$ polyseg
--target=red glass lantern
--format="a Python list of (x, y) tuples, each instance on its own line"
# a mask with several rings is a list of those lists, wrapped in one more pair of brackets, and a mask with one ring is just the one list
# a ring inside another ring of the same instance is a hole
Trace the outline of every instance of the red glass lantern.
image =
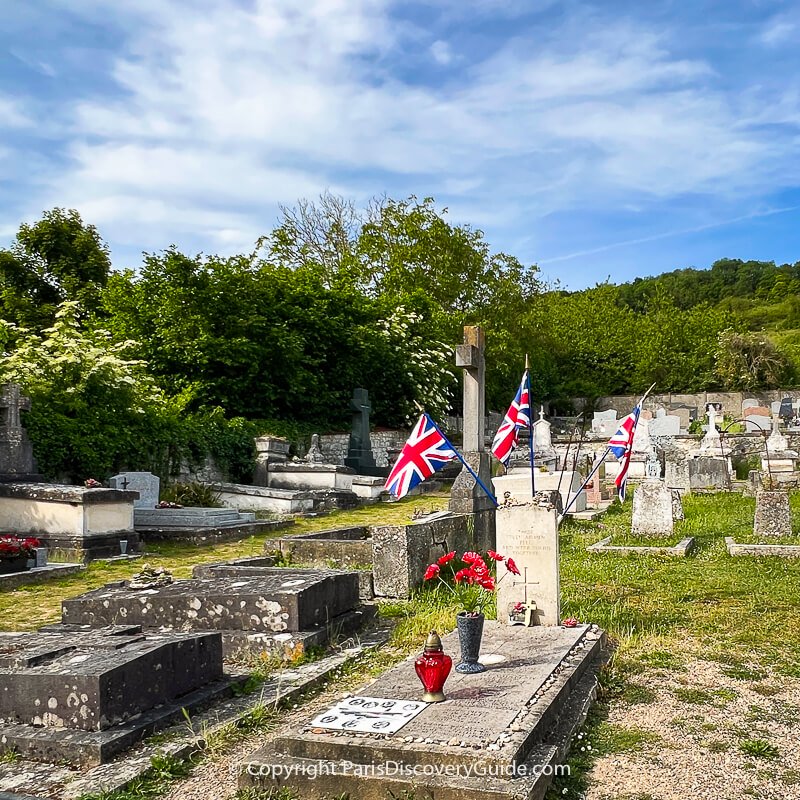
[(444, 653), (441, 639), (435, 631), (431, 631), (427, 638), (423, 653), (415, 662), (415, 670), (426, 691), (422, 698), (424, 702), (431, 703), (445, 701), (443, 687), (452, 669), (452, 660), (450, 656)]

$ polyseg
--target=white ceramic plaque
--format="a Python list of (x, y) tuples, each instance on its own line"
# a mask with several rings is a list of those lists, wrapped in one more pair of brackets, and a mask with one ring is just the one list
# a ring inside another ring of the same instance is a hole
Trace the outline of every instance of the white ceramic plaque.
[(316, 717), (310, 724), (315, 727), (354, 732), (390, 734), (395, 733), (416, 716), (428, 705), (424, 702), (373, 697), (353, 696), (340, 701), (332, 708)]

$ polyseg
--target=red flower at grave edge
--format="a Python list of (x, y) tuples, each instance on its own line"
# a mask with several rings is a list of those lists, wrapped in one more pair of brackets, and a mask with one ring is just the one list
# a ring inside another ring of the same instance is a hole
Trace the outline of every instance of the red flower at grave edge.
[(440, 571), (440, 567), (436, 564), (432, 564), (428, 566), (424, 575), (424, 580), (430, 580), (434, 578), (439, 575)]
[(563, 620), (562, 625), (567, 628), (572, 628), (576, 627), (579, 623), (578, 619), (574, 617), (570, 617)]
[(464, 563), (469, 564), (473, 564), (478, 561), (482, 561), (481, 555), (473, 551), (468, 551), (463, 554), (461, 559)]
[(505, 560), (503, 556), (496, 552), (495, 550), (489, 549), (487, 552), (488, 557), (493, 560), (499, 562)]
[(452, 551), (440, 557), (437, 562), (438, 566), (443, 566), (455, 559), (455, 551)]
[(506, 567), (508, 571), (515, 575), (519, 575), (521, 574), (518, 568), (513, 559), (510, 557), (506, 559)]

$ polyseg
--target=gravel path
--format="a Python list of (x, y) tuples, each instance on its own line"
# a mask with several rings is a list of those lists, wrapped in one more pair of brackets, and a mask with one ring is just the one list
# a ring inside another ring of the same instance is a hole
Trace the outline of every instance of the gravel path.
[[(685, 672), (653, 673), (637, 676), (635, 683), (657, 694), (654, 702), (634, 704), (618, 701), (612, 705), (608, 721), (612, 725), (639, 729), (659, 738), (639, 750), (601, 757), (593, 766), (585, 800), (743, 800), (750, 797), (762, 800), (800, 800), (800, 681), (772, 675), (759, 679), (737, 679), (725, 674), (724, 666), (712, 662), (696, 660), (689, 663)], [(748, 740), (763, 740), (779, 749), (773, 757), (748, 755), (741, 750)]]

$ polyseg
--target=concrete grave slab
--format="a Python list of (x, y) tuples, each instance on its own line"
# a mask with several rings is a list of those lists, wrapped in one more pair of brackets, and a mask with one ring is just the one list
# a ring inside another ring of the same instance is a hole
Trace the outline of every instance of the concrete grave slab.
[[(430, 705), (395, 734), (331, 732), (309, 724), (283, 729), (272, 746), (255, 753), (242, 766), (240, 786), (266, 789), (286, 785), (310, 799), (347, 794), (360, 800), (383, 800), (391, 792), (400, 797), (407, 790), (444, 800), (542, 797), (548, 780), (526, 768), (555, 762), (564, 756), (572, 733), (585, 715), (596, 685), (594, 668), (603, 654), (604, 636), (583, 626), (571, 630), (559, 627), (522, 628), (486, 623), (481, 658), (488, 670), (477, 675), (452, 674), (445, 686), (446, 702)], [(422, 691), (410, 657), (356, 694), (417, 701)], [(389, 777), (378, 768), (389, 761), (403, 766), (405, 771)], [(443, 638), (445, 652), (457, 651), (457, 633)], [(276, 770), (263, 770), (262, 765), (292, 766), (279, 776)], [(311, 778), (311, 768), (325, 765), (327, 770)], [(430, 777), (431, 766), (439, 767), (439, 777)], [(349, 762), (351, 770), (335, 768)], [(492, 781), (487, 774), (503, 776)], [(414, 766), (427, 768), (413, 773)]]
[(122, 581), (62, 602), (62, 621), (68, 624), (88, 624), (94, 627), (121, 623), (176, 630), (237, 630), (255, 633), (276, 633), (305, 630), (321, 625), (358, 605), (358, 578), (356, 573), (278, 570), (271, 574), (255, 577), (218, 577), (178, 581), (156, 589), (132, 590)]
[(755, 544), (737, 543), (733, 537), (726, 537), (725, 540), (727, 552), (732, 556), (780, 557), (785, 558), (800, 558), (800, 545), (762, 544)]
[(611, 545), (613, 536), (609, 536), (587, 547), (587, 551), (593, 553), (602, 553), (616, 555), (664, 555), (676, 557), (688, 557), (695, 546), (695, 537), (688, 537), (683, 539), (674, 546), (646, 546), (624, 545)]

